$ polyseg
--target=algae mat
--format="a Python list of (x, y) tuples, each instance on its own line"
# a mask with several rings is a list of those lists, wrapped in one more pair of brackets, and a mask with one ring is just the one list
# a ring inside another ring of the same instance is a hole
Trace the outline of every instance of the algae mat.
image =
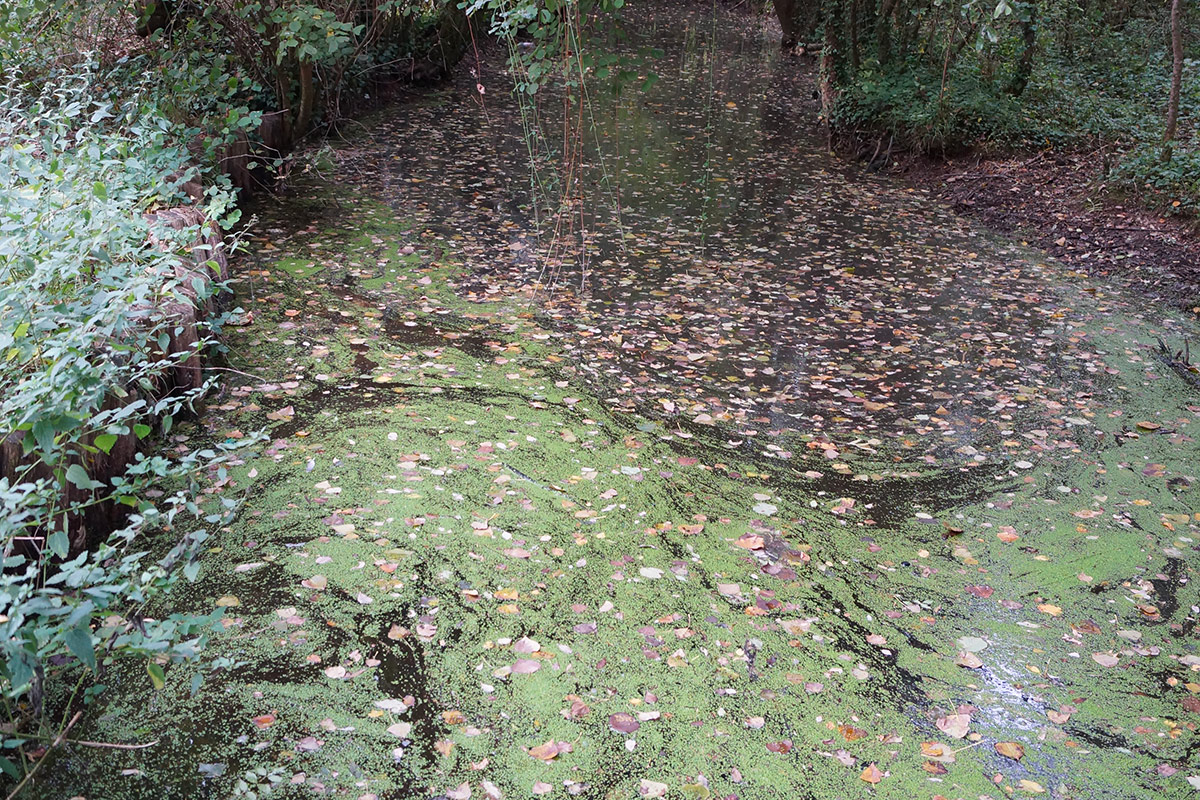
[(229, 341), (236, 374), (179, 448), (270, 426), (271, 445), (212, 481), (212, 496), (244, 496), (243, 513), (206, 556), (200, 580), (175, 599), (181, 608), (226, 608), (222, 629), (197, 663), (166, 664), (166, 685), (156, 691), (139, 668), (113, 674), (87, 738), (159, 744), (140, 751), (68, 751), (46, 796), (125, 797), (825, 798), (1194, 797), (1200, 685), (1195, 438), (1200, 399), (1159, 357), (1159, 339), (1175, 347), (1196, 327), (979, 232), (910, 189), (843, 171), (809, 134), (812, 110), (784, 99), (807, 96), (810, 79), (753, 35), (720, 32), (703, 20), (698, 27), (645, 24), (639, 34), (666, 49), (653, 89), (594, 102), (581, 255), (534, 218), (520, 114), (494, 73), (482, 108), (472, 78), (396, 107), (331, 155), (333, 177), (304, 179), (283, 205), (262, 209), (238, 297), (248, 311)]

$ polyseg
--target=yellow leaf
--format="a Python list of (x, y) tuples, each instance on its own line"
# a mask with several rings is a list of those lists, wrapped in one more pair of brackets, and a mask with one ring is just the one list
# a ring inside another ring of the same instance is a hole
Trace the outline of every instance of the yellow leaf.
[(1024, 754), (1024, 749), (1019, 743), (1013, 742), (998, 742), (993, 746), (998, 754), (1014, 760), (1020, 760)]

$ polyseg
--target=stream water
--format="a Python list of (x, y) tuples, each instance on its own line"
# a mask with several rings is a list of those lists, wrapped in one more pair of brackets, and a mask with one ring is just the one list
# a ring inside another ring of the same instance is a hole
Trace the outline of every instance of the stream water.
[(91, 724), (93, 738), (162, 740), (148, 751), (73, 755), (54, 788), (91, 796), (335, 796), (811, 798), (858, 797), (1184, 797), (1193, 792), (1200, 686), (1197, 632), (1196, 397), (1156, 356), (1159, 338), (1175, 346), (1195, 327), (979, 230), (895, 180), (864, 174), (826, 154), (811, 97), (813, 65), (777, 55), (775, 41), (741, 18), (676, 11), (632, 24), (629, 53), (656, 46), (654, 86), (617, 91), (597, 80), (581, 105), (550, 91), (520, 106), (495, 57), (454, 81), (389, 108), (312, 160), (285, 200), (260, 207), (238, 299), (249, 312), (230, 337), (234, 363), (246, 374), (209, 406), (193, 443), (269, 425), (272, 443), (212, 490), (244, 495), (246, 508), (183, 603), (227, 606), (226, 624), (197, 664), (173, 664), (161, 693), (130, 673)]

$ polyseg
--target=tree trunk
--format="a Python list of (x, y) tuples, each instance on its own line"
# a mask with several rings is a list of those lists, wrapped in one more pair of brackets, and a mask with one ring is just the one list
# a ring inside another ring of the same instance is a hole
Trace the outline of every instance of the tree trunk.
[(301, 62), (299, 66), (300, 88), (300, 107), (296, 119), (293, 133), (294, 137), (303, 137), (307, 132), (311, 121), (315, 103), (315, 89), (313, 77), (313, 64), (307, 60)]
[(1008, 88), (1008, 93), (1015, 97), (1020, 97), (1026, 89), (1032, 73), (1033, 61), (1037, 38), (1038, 8), (1035, 2), (1024, 4), (1024, 15), (1021, 22), (1022, 27), (1023, 47), (1011, 82)]
[(1168, 144), (1173, 141), (1176, 135), (1178, 119), (1181, 89), (1181, 83), (1184, 53), (1182, 40), (1181, 9), (1181, 0), (1172, 0), (1171, 9), (1171, 41), (1173, 60), (1171, 87), (1169, 97), (1167, 121), (1164, 142)]
[(773, 0), (773, 5), (781, 27), (782, 32), (781, 49), (789, 50), (797, 44), (796, 33), (794, 23), (795, 0)]
[(876, 45), (879, 67), (885, 67), (890, 59), (890, 55), (892, 16), (898, 0), (882, 0), (876, 22)]
[(850, 64), (852, 75), (857, 75), (859, 71), (860, 67), (859, 23), (858, 18), (858, 7), (861, 0), (849, 0), (849, 20), (848, 18), (849, 32)]
[(135, 32), (142, 37), (147, 37), (154, 33), (168, 29), (174, 12), (174, 3), (169, 0), (134, 0), (133, 9), (135, 16)]
[(787, 50), (793, 47), (802, 40), (807, 41), (810, 36), (815, 33), (821, 14), (819, 0), (772, 0), (783, 34), (781, 48)]

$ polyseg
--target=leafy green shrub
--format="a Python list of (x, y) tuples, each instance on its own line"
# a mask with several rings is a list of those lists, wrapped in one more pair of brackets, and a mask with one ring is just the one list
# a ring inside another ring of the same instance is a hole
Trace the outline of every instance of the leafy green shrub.
[(833, 123), (843, 130), (881, 133), (895, 137), (897, 145), (922, 153), (943, 153), (956, 151), (983, 141), (1010, 145), (1023, 139), (1027, 131), (1020, 103), (979, 78), (968, 68), (955, 68), (944, 83), (940, 76), (913, 63), (906, 68), (883, 71), (864, 70), (840, 95), (833, 109)]
[[(9, 718), (0, 729), (0, 769), (19, 780), (26, 760), (10, 751), (30, 741), (53, 739), (40, 700), (65, 681), (68, 708), (96, 692), (88, 679), (118, 657), (146, 656), (150, 680), (161, 681), (161, 660), (194, 656), (214, 618), (175, 614), (151, 620), (143, 612), (182, 577), (195, 578), (197, 554), (208, 535), (202, 525), (223, 523), (235, 502), (222, 497), (219, 508), (202, 510), (195, 499), (206, 471), (223, 471), (224, 448), (167, 456), (147, 456), (130, 447), (130, 466), (100, 480), (92, 467), (122, 445), (149, 437), (156, 425), (163, 431), (206, 390), (206, 384), (164, 394), (170, 373), (193, 352), (168, 353), (168, 344), (184, 322), (172, 311), (206, 301), (220, 286), (176, 270), (182, 259), (190, 259), (199, 229), (155, 230), (145, 212), (180, 203), (179, 184), (194, 174), (179, 130), (156, 110), (153, 96), (135, 93), (119, 101), (104, 94), (98, 74), (87, 69), (46, 83), (40, 92), (11, 82), (0, 105), (0, 435), (7, 438), (9, 453), (0, 482), (0, 694)], [(91, 552), (79, 547), (79, 527), (88, 512), (104, 504), (123, 509), (116, 532)], [(212, 220), (227, 219), (232, 198), (228, 189), (210, 188), (205, 209)], [(196, 347), (211, 347), (220, 316), (206, 323)], [(151, 233), (169, 247), (151, 245)]]
[(1136, 196), (1142, 197), (1150, 205), (1167, 213), (1193, 215), (1200, 214), (1200, 146), (1177, 143), (1173, 145), (1169, 159), (1164, 159), (1162, 143), (1146, 143), (1125, 154), (1114, 169), (1111, 177), (1114, 186)]

